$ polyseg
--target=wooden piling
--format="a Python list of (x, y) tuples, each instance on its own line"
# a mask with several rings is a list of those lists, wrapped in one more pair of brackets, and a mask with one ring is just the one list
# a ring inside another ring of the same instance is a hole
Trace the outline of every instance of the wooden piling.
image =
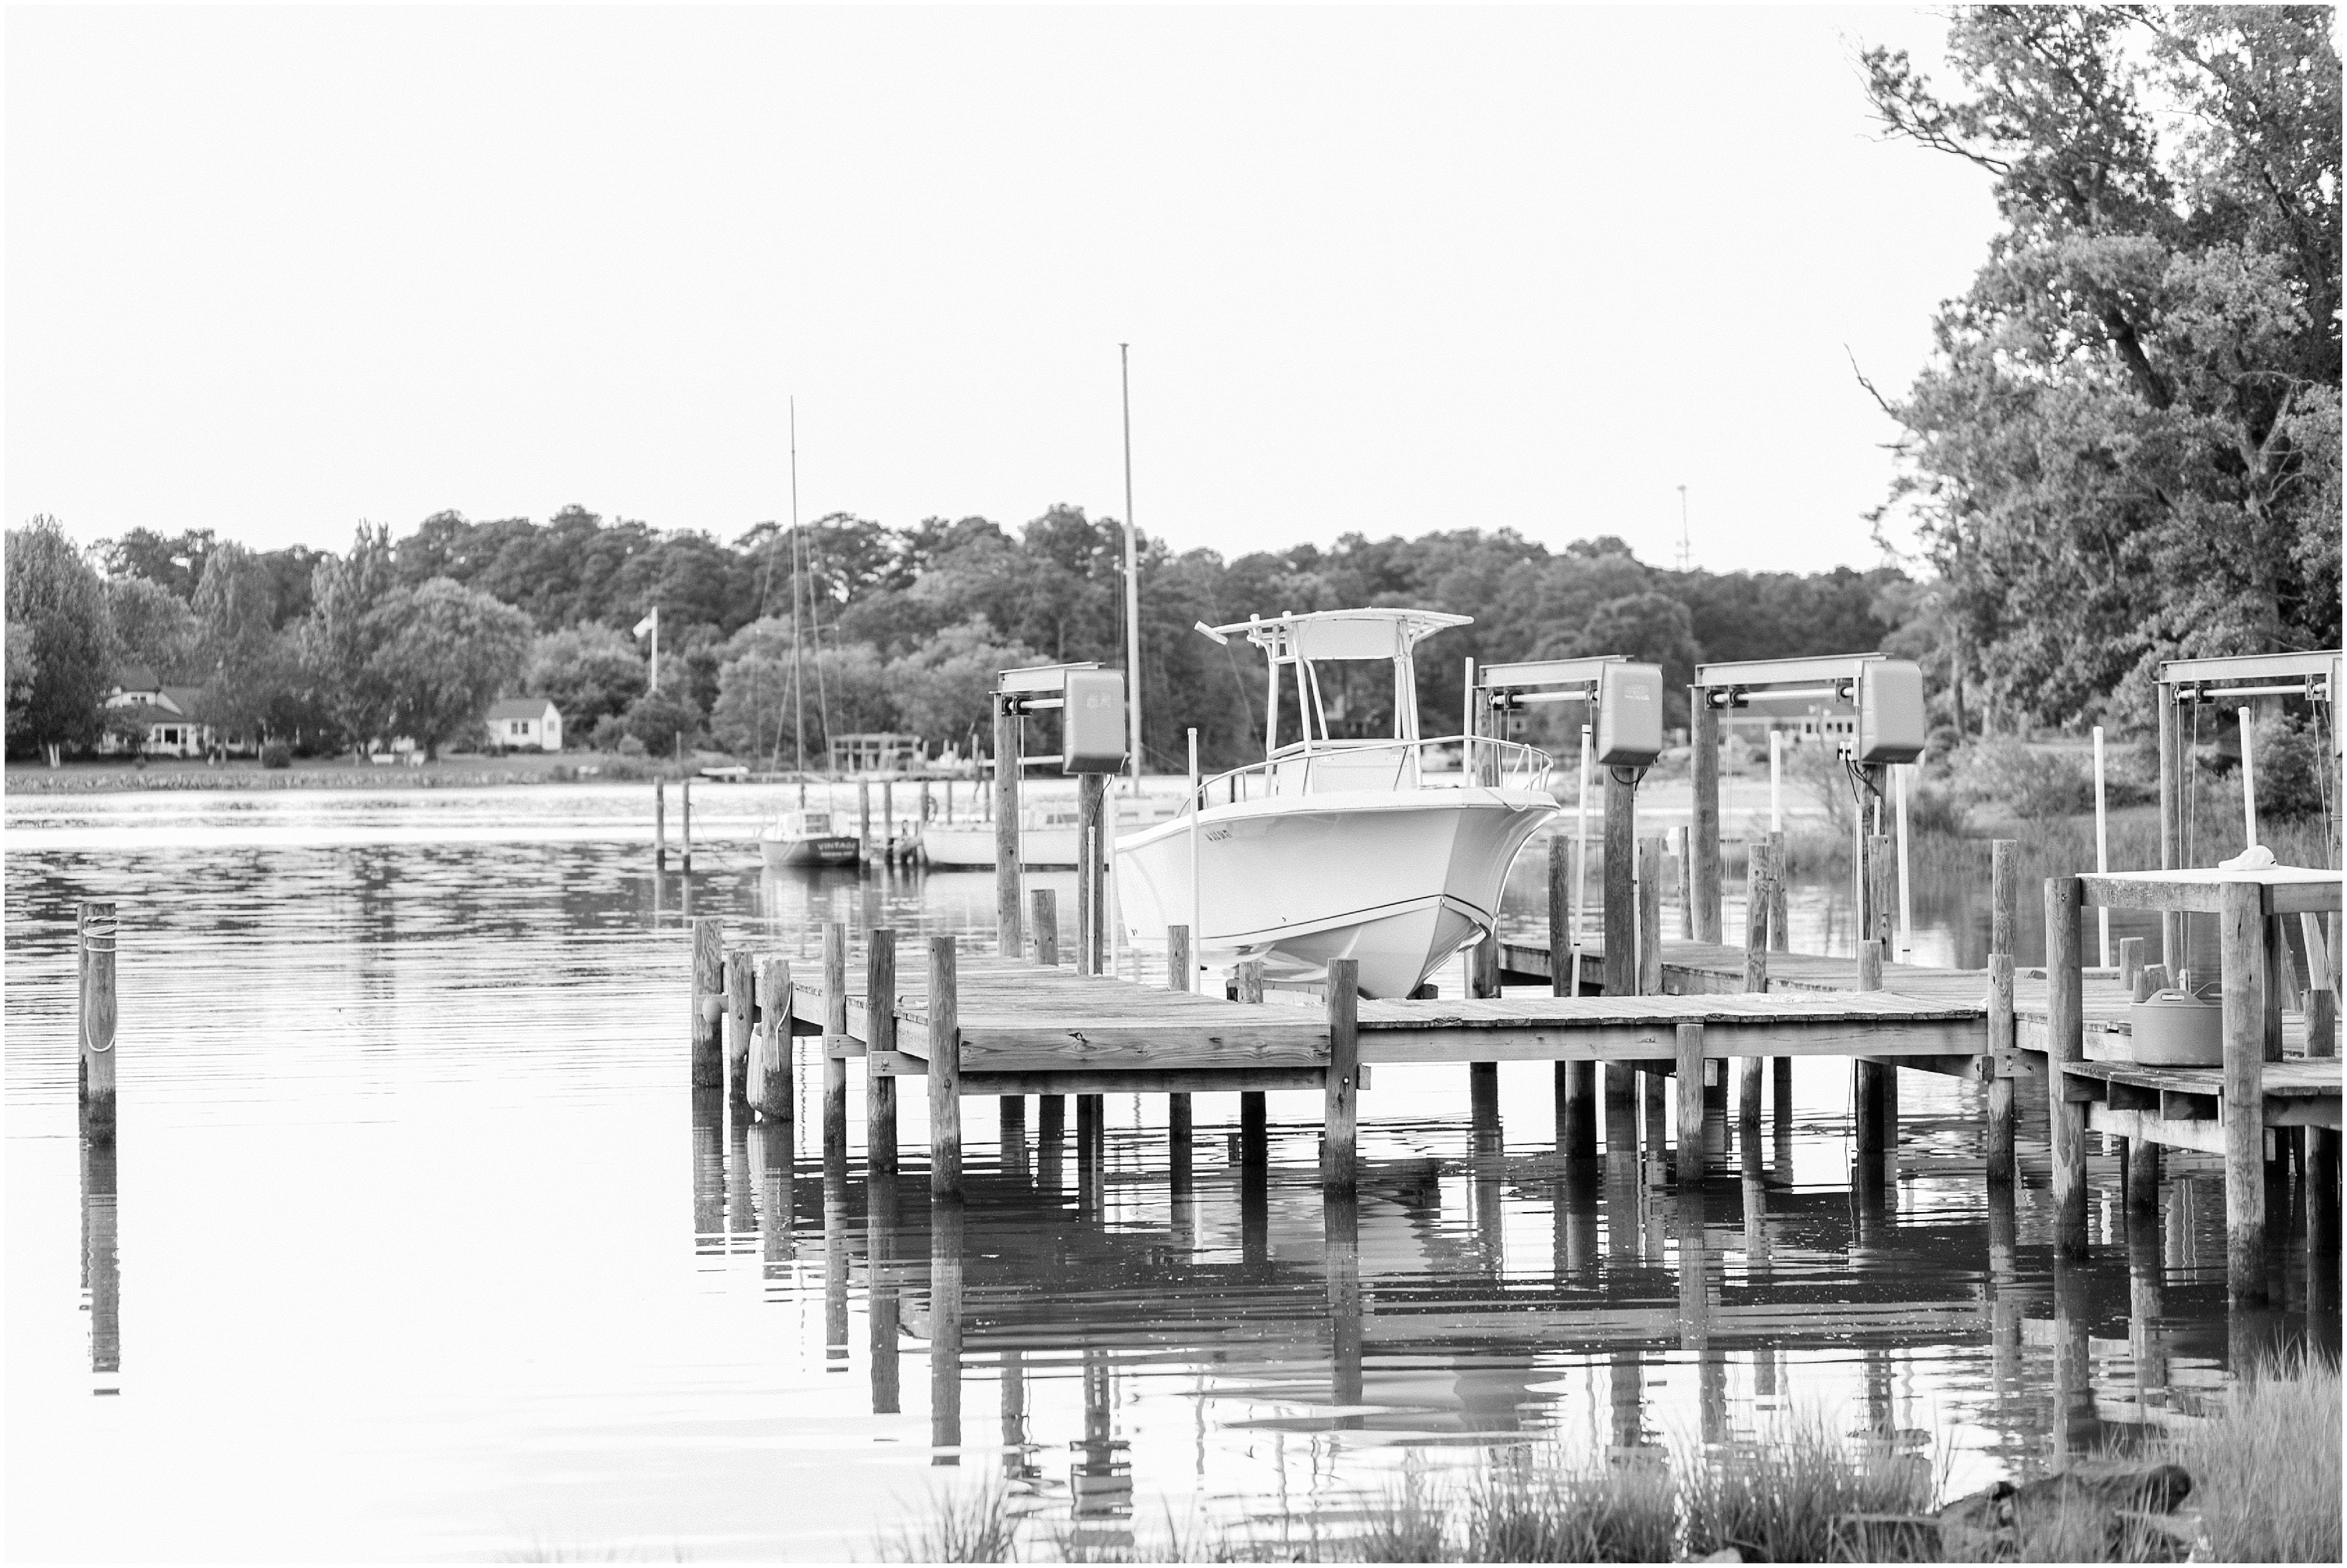
[(2143, 938), (2121, 938), (2116, 945), (2120, 984), (2133, 996), (2138, 979), (2143, 972), (2145, 965), (2144, 956), (2145, 942)]
[[(1721, 885), (1718, 784), (1719, 711), (1710, 704), (1708, 691), (1697, 687), (1692, 690), (1692, 814), (1691, 818), (1692, 883), (1696, 941), (1716, 944), (1721, 941)], [(1610, 834), (1611, 773), (1609, 769), (1609, 858), (1611, 853)]]
[(2259, 1304), (2266, 1301), (2263, 1075), (2267, 997), (2265, 986), (2265, 928), (2261, 889), (2252, 883), (2228, 882), (2220, 887), (2221, 1023), (2224, 1056), (2221, 1108), (2225, 1154), (2227, 1245), (2229, 1297), (2238, 1304)]
[(1667, 877), (1667, 840), (1657, 834), (1638, 840), (1637, 919), (1638, 922), (1637, 993), (1645, 996), (1662, 993), (1662, 962), (1661, 913), (1664, 884)]
[(1992, 841), (1992, 915), (1990, 952), (2014, 954), (2017, 937), (2017, 915), (2019, 901), (2019, 875), (2016, 840), (1996, 840)]
[[(1190, 1186), (1191, 1155), (1194, 1139), (1193, 1100), (1189, 1092), (1176, 1092), (1168, 1094), (1168, 1137), (1174, 1191), (1186, 1192)], [(1176, 966), (1169, 955), (1168, 989), (1185, 992), (1191, 989), (1192, 972), (1186, 962)], [(1169, 932), (1169, 938), (1177, 932), (1186, 957), (1188, 933), (1187, 927), (1174, 927)]]
[(1769, 948), (1777, 952), (1789, 952), (1789, 879), (1786, 833), (1781, 830), (1773, 830), (1768, 835), (1772, 879), (1770, 889), (1769, 926)]
[(2047, 1005), (2047, 1078), (2057, 1252), (2069, 1257), (2084, 1256), (2086, 1247), (2087, 1201), (2086, 1173), (2085, 1106), (2065, 1069), (2083, 1059), (2084, 1036), (2082, 951), (2079, 925), (2083, 890), (2076, 876), (2047, 878), (2045, 886)]
[(78, 1097), (82, 1129), (93, 1140), (112, 1140), (117, 1124), (116, 1054), (118, 907), (113, 900), (92, 900), (79, 902), (77, 922), (79, 993), (77, 1004)]
[(1773, 874), (1770, 863), (1772, 847), (1764, 840), (1747, 840), (1747, 912), (1745, 948), (1745, 993), (1760, 994), (1768, 990), (1769, 940)]
[(1857, 977), (1855, 989), (1860, 992), (1881, 991), (1882, 948), (1881, 942), (1870, 938), (1860, 942), (1857, 953)]
[(682, 871), (689, 874), (692, 869), (692, 779), (689, 776), (680, 780), (681, 830), (681, 862)]
[(844, 1157), (846, 1145), (846, 1101), (847, 1070), (846, 1057), (835, 1054), (834, 1045), (846, 1036), (847, 1002), (846, 973), (847, 952), (847, 928), (844, 922), (833, 921), (823, 925), (821, 945), (824, 1061), (824, 1105), (823, 1135), (826, 1158), (836, 1151)]
[[(1240, 1095), (1240, 1145), (1242, 1168), (1261, 1168), (1267, 1160), (1267, 1102), (1262, 1091), (1243, 1091)], [(1241, 961), (1235, 970), (1239, 1002), (1260, 1005), (1265, 1000), (1263, 961), (1251, 959)]]
[[(1167, 984), (1170, 989), (1185, 992), (1192, 990), (1195, 970), (1191, 949), (1191, 931), (1186, 923), (1168, 926)], [(1260, 986), (1261, 968), (1259, 962), (1255, 969), (1256, 982)]]
[(756, 1000), (761, 1023), (754, 1040), (749, 1074), (747, 1096), (751, 1109), (762, 1120), (774, 1122), (790, 1121), (794, 1112), (794, 1056), (790, 1018), (792, 989), (790, 962), (781, 955), (768, 955), (758, 961), (756, 979)]
[[(1588, 1062), (1557, 1062), (1553, 1068), (1557, 1142), (1560, 1152), (1570, 1158), (1594, 1157), (1596, 1153), (1596, 1094), (1595, 1064)], [(1572, 844), (1559, 832), (1549, 840), (1547, 906), (1552, 994), (1561, 996), (1573, 995), (1574, 972), (1571, 916), (1573, 901)]]
[(1879, 941), (1885, 962), (1892, 962), (1897, 952), (1897, 864), (1894, 838), (1877, 833), (1869, 839), (1867, 908), (1868, 922), (1862, 933)]
[(1055, 891), (1046, 888), (1038, 888), (1030, 891), (1034, 928), (1035, 961), (1039, 965), (1056, 968), (1060, 962)]
[(749, 1061), (754, 1009), (753, 957), (745, 949), (725, 954), (723, 972), (725, 1026), (723, 1065), (723, 1080), (730, 1103), (737, 1106), (747, 1106)]
[[(2159, 866), (2164, 870), (2182, 868), (2182, 804), (2191, 787), (2191, 759), (2186, 755), (2173, 687), (2164, 681), (2154, 684), (2157, 713)], [(2162, 962), (2171, 976), (2187, 964), (2186, 943), (2187, 916), (2180, 911), (2162, 911)]]
[(896, 962), (897, 932), (892, 929), (873, 929), (867, 936), (867, 977), (866, 992), (866, 1035), (867, 1166), (875, 1173), (895, 1175), (899, 1168), (897, 1115), (898, 1100), (897, 1079), (892, 1071), (874, 1069), (893, 1067), (897, 1045)]
[(696, 1090), (718, 1089), (723, 1084), (722, 1053), (724, 975), (721, 922), (717, 917), (694, 917), (692, 922), (691, 1062), (690, 1085)]
[(958, 1029), (956, 945), (951, 935), (930, 938), (928, 1000), (928, 1031), (927, 1076), (931, 1132), (931, 1190), (933, 1198), (959, 1199), (963, 1192), (960, 1112), (960, 1044)]
[(2014, 961), (2010, 953), (1991, 953), (1988, 1033), (1993, 1074), (1986, 1086), (1985, 1175), (1991, 1189), (2011, 1189), (2015, 1178), (2016, 1086), (2017, 1054)]
[(2304, 1004), (2308, 1057), (2327, 1058), (2338, 1054), (2339, 997), (2336, 971), (2337, 955), (2329, 940), (2330, 918), (2311, 911), (2301, 916), (2301, 930), (2309, 955), (2310, 989)]
[(1603, 855), (1603, 941), (1604, 986), (1606, 995), (1619, 997), (1637, 993), (1635, 812), (1635, 786), (1623, 776), (1624, 769), (1605, 769)]
[(1108, 841), (1107, 774), (1089, 773), (1078, 776), (1079, 917), (1078, 967), (1081, 972), (1098, 975), (1103, 972), (1106, 956), (1106, 913), (1105, 861)]
[[(1855, 1156), (1871, 1174), (1879, 1166), (1886, 1143), (1883, 1077), (1886, 1070), (1877, 1062), (1855, 1057), (1852, 1063)], [(1856, 989), (1863, 993), (1881, 990), (1881, 945), (1869, 937), (1859, 943)]]
[(1704, 1027), (1700, 1023), (1678, 1023), (1676, 1033), (1677, 1076), (1676, 1123), (1676, 1126), (1677, 1178), (1683, 1189), (1700, 1186), (1704, 1171), (1703, 1124)]
[(655, 779), (655, 870), (664, 870), (667, 852), (665, 830), (666, 805), (664, 779)]
[(1682, 939), (1692, 940), (1695, 933), (1691, 845), (1691, 828), (1683, 826), (1673, 830), (1673, 856), (1676, 875), (1676, 890), (1680, 913), (1679, 932)]
[(893, 779), (883, 779), (882, 784), (881, 836), (884, 858), (893, 862), (896, 857), (895, 814), (893, 805)]
[(2147, 1138), (2137, 1137), (2128, 1141), (2124, 1176), (2126, 1207), (2131, 1210), (2156, 1212), (2158, 1207), (2158, 1192), (2162, 1161), (2159, 1145)]
[(994, 812), (997, 892), (998, 954), (1015, 958), (1025, 951), (1019, 893), (1020, 870), (1019, 719), (1011, 711), (999, 695), (994, 700)]
[(1324, 1130), (1321, 1155), (1321, 1171), (1324, 1192), (1348, 1194), (1355, 1190), (1357, 1167), (1356, 1131), (1358, 1066), (1358, 960), (1345, 958), (1330, 960), (1327, 966), (1327, 1005), (1330, 1055), (1324, 1085)]
[(870, 784), (868, 779), (858, 779), (857, 783), (859, 861), (868, 863), (872, 859), (872, 819)]

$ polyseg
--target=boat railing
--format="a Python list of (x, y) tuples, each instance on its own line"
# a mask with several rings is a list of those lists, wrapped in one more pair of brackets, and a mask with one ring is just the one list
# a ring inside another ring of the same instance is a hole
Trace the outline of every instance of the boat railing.
[[(1553, 763), (1547, 753), (1523, 744), (1483, 737), (1454, 736), (1414, 740), (1370, 739), (1322, 740), (1284, 748), (1266, 760), (1216, 775), (1202, 782), (1200, 793), (1204, 805), (1348, 791), (1397, 791), (1452, 787), (1478, 787), (1544, 791)], [(1457, 773), (1434, 772), (1429, 762), (1456, 754), (1461, 765)]]

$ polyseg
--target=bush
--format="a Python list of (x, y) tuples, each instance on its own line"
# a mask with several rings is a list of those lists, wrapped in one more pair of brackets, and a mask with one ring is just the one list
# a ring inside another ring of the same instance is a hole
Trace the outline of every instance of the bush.
[(1965, 803), (2001, 806), (2018, 818), (2034, 819), (2073, 814), (2093, 808), (2091, 769), (2072, 755), (2034, 748), (2014, 738), (1977, 740), (1957, 756), (1954, 766), (1957, 794)]
[(589, 738), (589, 744), (595, 749), (608, 752), (619, 750), (627, 734), (624, 721), (620, 716), (606, 714), (597, 720)]
[(292, 748), (289, 742), (279, 738), (272, 738), (264, 742), (260, 750), (260, 762), (262, 769), (290, 769), (293, 759)]
[(2277, 712), (2254, 721), (2252, 741), (2254, 771), (2260, 817), (2283, 819), (2319, 815), (2324, 809), (2324, 788), (2327, 777), (2322, 738), (2316, 729), (2288, 715)]
[(628, 736), (641, 743), (646, 754), (664, 759), (675, 755), (681, 743), (688, 747), (701, 728), (702, 715), (691, 699), (673, 685), (669, 688), (649, 692), (630, 706), (623, 721)]
[(620, 738), (617, 748), (618, 755), (624, 758), (640, 759), (647, 756), (647, 749), (643, 742), (632, 734), (624, 734)]
[(1954, 790), (1919, 783), (1909, 797), (1909, 821), (1911, 830), (1919, 836), (1925, 834), (1963, 835), (1967, 828), (1966, 811)]

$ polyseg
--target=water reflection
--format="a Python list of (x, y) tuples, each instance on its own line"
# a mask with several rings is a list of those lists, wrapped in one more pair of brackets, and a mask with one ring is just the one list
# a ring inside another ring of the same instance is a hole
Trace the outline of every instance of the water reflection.
[[(13, 1339), (10, 1420), (104, 1461), (110, 1486), (167, 1487), (222, 1420), (278, 1420), (256, 1369), (323, 1369), (354, 1390), (287, 1423), (322, 1473), (379, 1479), (380, 1494), (331, 1493), (342, 1553), (494, 1556), (542, 1547), (823, 1557), (866, 1552), (939, 1467), (1000, 1477), (1053, 1524), (1120, 1543), (1165, 1503), (1222, 1520), (1320, 1504), (1532, 1435), (1644, 1463), (1683, 1437), (1727, 1441), (1814, 1405), (1894, 1454), (1944, 1435), (1954, 1488), (2202, 1415), (2253, 1348), (2338, 1341), (2336, 1174), (2311, 1154), (2275, 1196), (2275, 1308), (2255, 1319), (2225, 1312), (2221, 1175), (2213, 1160), (2171, 1153), (2154, 1207), (2120, 1200), (2120, 1161), (2097, 1150), (2094, 1254), (2056, 1267), (2045, 1209), (2044, 1102), (2025, 1105), (2017, 1188), (1982, 1190), (1977, 1087), (1906, 1074), (1907, 1145), (1898, 1162), (1852, 1171), (1848, 1076), (1835, 1063), (1770, 1076), (1773, 1113), (1756, 1125), (1705, 1095), (1706, 1181), (1683, 1189), (1668, 1162), (1668, 1078), (1606, 1067), (1602, 1151), (1562, 1156), (1556, 1075), (1545, 1065), (1379, 1070), (1362, 1103), (1361, 1191), (1334, 1203), (1318, 1189), (1312, 1097), (1196, 1095), (1193, 1139), (1172, 1147), (1163, 1098), (1055, 1096), (970, 1115), (967, 1204), (929, 1205), (923, 1096), (904, 1095), (902, 1175), (873, 1166), (861, 1070), (838, 1076), (845, 1139), (818, 1157), (813, 1043), (797, 1042), (797, 1119), (764, 1124), (682, 1090), (684, 877), (655, 877), (641, 845), (571, 842), (46, 850), (12, 832), (6, 871), (12, 1213), (12, 1299), (57, 1303)], [(124, 1075), (140, 1235), (175, 1240), (165, 1269), (140, 1241), (138, 1378), (121, 1377), (113, 1159), (72, 1139), (69, 908), (84, 895), (125, 901)], [(982, 932), (989, 878), (777, 878), (712, 844), (696, 857), (692, 907), (813, 964), (815, 922)], [(149, 1556), (65, 1465), (31, 1452), (11, 1485), (12, 1545)], [(206, 1491), (208, 1529), (223, 1554), (284, 1546), (284, 1519), (224, 1484)], [(577, 1197), (519, 1228), (489, 1195), (560, 1164)], [(324, 1157), (343, 1175), (323, 1209), (281, 1177)], [(297, 1266), (233, 1316), (214, 1308), (288, 1249)], [(86, 1368), (96, 1380), (128, 1428), (91, 1424)], [(245, 1369), (194, 1400), (163, 1397), (217, 1366)], [(37, 1375), (44, 1362), (72, 1372), (71, 1401)], [(766, 1505), (780, 1486), (806, 1502), (788, 1521)]]

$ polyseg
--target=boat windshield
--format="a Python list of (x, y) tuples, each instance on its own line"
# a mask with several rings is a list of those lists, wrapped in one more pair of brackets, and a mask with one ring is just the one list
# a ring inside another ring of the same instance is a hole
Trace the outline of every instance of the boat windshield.
[(810, 811), (786, 815), (784, 820), (785, 830), (800, 836), (817, 836), (828, 834), (832, 830), (830, 813)]

